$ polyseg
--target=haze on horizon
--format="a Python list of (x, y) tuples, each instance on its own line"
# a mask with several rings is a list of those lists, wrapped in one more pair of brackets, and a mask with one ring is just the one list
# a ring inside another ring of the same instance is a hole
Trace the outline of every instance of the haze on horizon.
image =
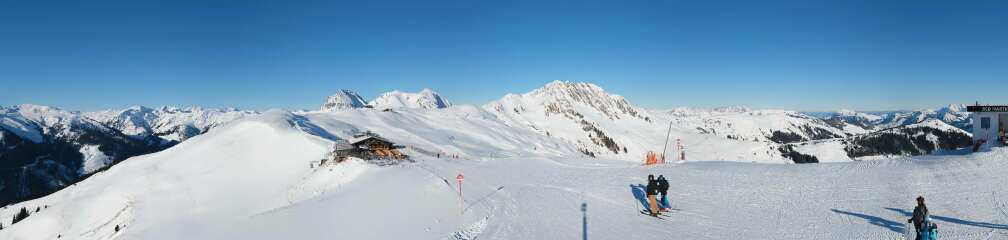
[(262, 110), (270, 108), (313, 109), (338, 89), (352, 89), (369, 99), (391, 90), (414, 92), (429, 87), (456, 104), (481, 105), (510, 93), (524, 93), (557, 79), (594, 83), (644, 108), (742, 106), (807, 111), (831, 111), (842, 109), (869, 111), (935, 108), (954, 103), (1008, 104), (1003, 86), (1008, 69), (1008, 1), (807, 1), (627, 2), (519, 1), (495, 2), (450, 1), (420, 2), (400, 1), (304, 3), (172, 1), (114, 2), (0, 2), (0, 106), (28, 103), (48, 105), (70, 110), (91, 111), (139, 105), (155, 107), (164, 105), (222, 107)]

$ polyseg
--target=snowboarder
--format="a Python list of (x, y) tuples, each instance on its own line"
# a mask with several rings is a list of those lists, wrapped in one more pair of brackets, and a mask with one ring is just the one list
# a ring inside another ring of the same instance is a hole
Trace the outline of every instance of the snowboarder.
[(667, 180), (665, 179), (663, 175), (659, 175), (657, 179), (657, 187), (660, 194), (660, 207), (661, 205), (660, 211), (667, 211), (670, 206), (667, 197), (667, 192), (669, 188), (669, 184)]
[(926, 221), (929, 216), (929, 213), (924, 201), (924, 196), (918, 196), (917, 201), (918, 205), (914, 208), (912, 217), (908, 221), (908, 223), (911, 222), (914, 224), (914, 229), (917, 235), (918, 236), (914, 239), (921, 240), (921, 233), (923, 229), (924, 225)]
[(648, 201), (649, 205), (649, 209), (651, 216), (656, 217), (658, 216), (659, 212), (656, 200), (656, 196), (658, 192), (658, 181), (654, 179), (654, 175), (648, 175), (648, 183), (646, 186), (646, 194)]

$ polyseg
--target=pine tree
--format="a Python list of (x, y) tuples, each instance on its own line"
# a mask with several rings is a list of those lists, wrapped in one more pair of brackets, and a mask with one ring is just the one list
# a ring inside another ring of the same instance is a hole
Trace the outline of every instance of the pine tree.
[(29, 213), (25, 207), (21, 207), (23, 208), (13, 217), (12, 224), (15, 224), (20, 221), (28, 217), (29, 215)]

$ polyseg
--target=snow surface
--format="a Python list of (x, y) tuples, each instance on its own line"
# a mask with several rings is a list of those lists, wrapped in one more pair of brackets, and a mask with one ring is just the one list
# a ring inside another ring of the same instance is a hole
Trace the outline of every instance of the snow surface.
[(844, 143), (838, 140), (829, 140), (825, 141), (818, 141), (799, 145), (794, 149), (798, 152), (803, 154), (816, 156), (820, 163), (831, 162), (847, 162), (853, 160), (847, 154)]
[[(559, 140), (528, 129), (512, 128), (493, 114), (471, 106), (458, 106), (442, 111), (425, 110), (394, 112), (360, 110), (298, 114), (276, 111), (236, 121), (161, 152), (132, 158), (81, 182), (46, 197), (0, 208), (0, 219), (9, 219), (18, 209), (48, 206), (15, 225), (5, 222), (0, 239), (97, 239), (570, 239), (580, 237), (582, 215), (578, 206), (586, 203), (589, 239), (733, 239), (743, 236), (758, 239), (899, 239), (915, 197), (923, 194), (944, 239), (1002, 239), (1008, 237), (1008, 187), (1003, 184), (1008, 178), (1008, 149), (998, 148), (970, 155), (943, 155), (886, 160), (802, 165), (717, 162), (690, 162), (647, 167), (611, 158), (585, 158)], [(312, 168), (334, 142), (368, 129), (402, 145), (415, 161), (383, 168), (356, 160)], [(662, 221), (638, 213), (642, 208), (639, 188), (647, 174), (664, 174), (669, 180), (673, 212)], [(460, 203), (455, 175), (466, 174)], [(436, 158), (428, 154), (435, 152), (461, 154), (461, 158)]]
[(83, 155), (81, 173), (79, 174), (83, 175), (88, 174), (105, 167), (112, 163), (112, 158), (106, 155), (100, 150), (98, 145), (83, 145), (78, 151)]

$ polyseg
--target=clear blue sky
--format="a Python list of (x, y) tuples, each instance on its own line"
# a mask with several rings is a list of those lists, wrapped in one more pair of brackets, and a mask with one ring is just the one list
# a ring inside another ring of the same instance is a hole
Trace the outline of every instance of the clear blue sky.
[(841, 108), (864, 110), (916, 109), (976, 101), (1008, 104), (1008, 1), (736, 1), (729, 2), (699, 1), (368, 1), (330, 2), (236, 1), (0, 1), (0, 105), (34, 103), (86, 111), (134, 105), (196, 105), (214, 107), (314, 109), (331, 93), (341, 88), (353, 89), (368, 99), (389, 90), (417, 91), (428, 86), (456, 103), (483, 104), (510, 92), (523, 93), (555, 79), (593, 82), (646, 108), (665, 108), (677, 106), (709, 107), (727, 105), (803, 110), (833, 110)]

